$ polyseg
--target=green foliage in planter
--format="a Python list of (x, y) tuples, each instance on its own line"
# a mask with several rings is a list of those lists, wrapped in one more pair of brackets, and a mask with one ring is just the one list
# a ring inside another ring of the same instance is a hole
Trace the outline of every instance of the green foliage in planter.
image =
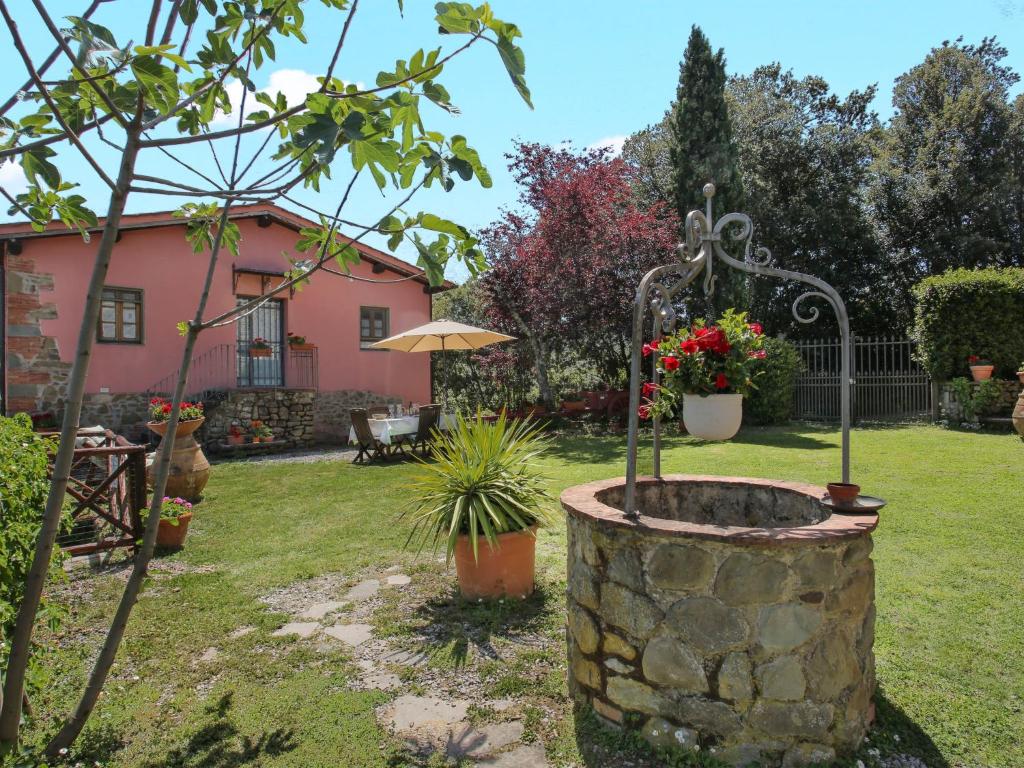
[[(10, 418), (0, 416), (0, 637), (10, 637), (24, 590), (24, 582), (33, 560), (49, 486), (47, 466), (49, 440), (33, 432), (31, 419), (25, 414), (18, 414)], [(54, 618), (44, 602), (39, 616), (50, 620)], [(58, 564), (61, 557), (59, 549), (54, 556), (54, 565)], [(0, 657), (6, 657), (6, 645), (3, 652)]]
[(964, 421), (973, 423), (977, 421), (978, 417), (989, 413), (998, 400), (1000, 392), (997, 381), (993, 379), (986, 379), (974, 384), (965, 377), (956, 377), (950, 383), (954, 397), (961, 408)]
[(408, 542), (419, 541), (419, 549), (428, 544), (436, 548), (441, 541), (445, 541), (447, 560), (451, 562), (459, 535), (469, 535), (475, 559), (478, 555), (479, 536), (484, 536), (491, 546), (496, 546), (498, 534), (527, 530), (533, 526), (552, 523), (558, 518), (552, 508), (553, 500), (546, 489), (546, 479), (535, 469), (535, 462), (548, 445), (548, 440), (540, 434), (540, 426), (529, 420), (507, 420), (503, 415), (493, 422), (484, 421), (479, 415), (474, 419), (458, 418), (455, 426), (446, 432), (439, 432), (431, 451), (431, 461), (422, 463), (422, 470), (409, 485), (413, 503), (405, 513), (414, 519)]
[(915, 288), (915, 320), (913, 335), (919, 344), (918, 355), (931, 377), (937, 380), (944, 381), (968, 372), (968, 357), (973, 354), (991, 360), (997, 377), (1011, 377), (1015, 374), (1018, 362), (1024, 355), (1024, 268), (989, 268), (978, 270), (958, 269), (924, 279)]
[(792, 418), (793, 413), (796, 379), (804, 367), (802, 359), (795, 345), (783, 339), (765, 338), (765, 358), (755, 361), (752, 374), (757, 387), (744, 400), (744, 421), (749, 424), (764, 425), (784, 424)]

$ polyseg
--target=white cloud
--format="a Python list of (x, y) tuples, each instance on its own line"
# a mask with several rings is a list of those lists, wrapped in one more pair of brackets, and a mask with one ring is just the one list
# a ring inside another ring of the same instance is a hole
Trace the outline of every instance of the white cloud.
[(0, 185), (10, 196), (15, 196), (27, 190), (28, 186), (27, 179), (21, 166), (13, 160), (0, 164)]
[(604, 147), (610, 148), (613, 156), (617, 156), (621, 154), (625, 142), (629, 137), (625, 135), (616, 135), (603, 138), (589, 145), (586, 149), (596, 149)]
[[(316, 75), (299, 69), (280, 69), (271, 73), (266, 87), (260, 90), (274, 97), (280, 92), (285, 96), (289, 107), (293, 107), (303, 102), (308, 94), (318, 90), (320, 86)], [(243, 90), (241, 82), (236, 79), (231, 79), (224, 84), (234, 111), (230, 114), (226, 114), (218, 110), (210, 124), (224, 126), (237, 123), (237, 109), (241, 103)], [(265, 109), (251, 94), (246, 99), (246, 114)], [(356, 86), (361, 89), (365, 87), (363, 83), (357, 81)]]

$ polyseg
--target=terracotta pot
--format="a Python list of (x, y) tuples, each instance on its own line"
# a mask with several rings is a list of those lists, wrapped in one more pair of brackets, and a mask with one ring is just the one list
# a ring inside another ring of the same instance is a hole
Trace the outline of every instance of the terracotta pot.
[(251, 357), (256, 358), (264, 358), (271, 357), (273, 351), (269, 348), (250, 348), (249, 353)]
[(582, 400), (576, 401), (562, 401), (562, 408), (566, 411), (572, 412), (585, 410), (586, 406), (586, 401)]
[(1012, 421), (1016, 430), (1021, 437), (1024, 437), (1024, 391), (1022, 391), (1018, 398), (1012, 414)]
[(288, 348), (293, 351), (311, 351), (316, 348), (316, 345), (309, 343), (298, 344), (294, 344), (290, 343)]
[(971, 365), (970, 369), (974, 380), (979, 382), (991, 378), (994, 370), (994, 365)]
[(728, 440), (735, 436), (741, 426), (743, 396), (739, 394), (715, 394), (703, 396), (694, 394), (684, 394), (683, 403), (683, 422), (689, 434), (705, 440)]
[(468, 599), (509, 597), (524, 598), (533, 593), (534, 585), (536, 526), (529, 530), (500, 534), (497, 538), (497, 547), (493, 550), (482, 535), (478, 541), (478, 561), (474, 561), (469, 535), (459, 535), (454, 553), (460, 592)]
[[(204, 423), (205, 417), (179, 423), (175, 432), (170, 469), (164, 494), (171, 497), (181, 497), (193, 502), (198, 500), (209, 478), (210, 464), (192, 434)], [(147, 427), (164, 439), (168, 422), (148, 422)], [(156, 461), (147, 468), (147, 480), (152, 487), (154, 481)]]
[(262, 438), (261, 438), (257, 436), (253, 436), (251, 440), (252, 444), (258, 444), (262, 442)]
[(526, 407), (526, 413), (528, 416), (536, 418), (547, 414), (547, 410), (546, 406), (542, 405), (532, 405)]
[(828, 483), (827, 489), (833, 502), (840, 504), (851, 504), (856, 499), (860, 492), (860, 485), (849, 483)]
[(179, 548), (183, 546), (187, 533), (189, 524), (192, 518), (192, 512), (186, 512), (177, 518), (177, 526), (173, 522), (169, 520), (161, 518), (158, 529), (157, 540), (157, 546), (167, 548)]
[(245, 443), (245, 435), (233, 435), (229, 434), (227, 437), (227, 443), (230, 445), (241, 445)]

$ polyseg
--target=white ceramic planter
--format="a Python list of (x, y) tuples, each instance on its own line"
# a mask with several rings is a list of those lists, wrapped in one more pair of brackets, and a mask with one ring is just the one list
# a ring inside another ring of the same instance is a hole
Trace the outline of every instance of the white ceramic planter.
[(692, 394), (683, 394), (683, 421), (688, 433), (703, 440), (728, 440), (735, 436), (741, 426), (743, 396), (739, 394), (715, 394), (703, 396)]

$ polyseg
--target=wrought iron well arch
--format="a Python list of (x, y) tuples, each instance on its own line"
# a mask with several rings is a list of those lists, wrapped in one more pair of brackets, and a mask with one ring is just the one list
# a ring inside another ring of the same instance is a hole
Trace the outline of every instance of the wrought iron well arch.
[[(707, 204), (705, 211), (693, 210), (687, 216), (684, 229), (685, 241), (677, 247), (679, 262), (654, 268), (642, 278), (635, 297), (631, 354), (627, 468), (624, 514), (632, 518), (639, 517), (635, 501), (641, 377), (641, 352), (646, 311), (650, 312), (654, 322), (654, 339), (674, 331), (677, 319), (672, 303), (673, 297), (704, 273), (703, 290), (706, 296), (714, 291), (716, 276), (713, 268), (715, 258), (742, 272), (791, 280), (813, 286), (793, 300), (792, 310), (794, 318), (800, 323), (813, 323), (821, 314), (815, 306), (804, 316), (800, 311), (802, 302), (810, 298), (823, 299), (831, 306), (838, 320), (841, 338), (841, 370), (840, 397), (842, 432), (842, 481), (848, 484), (850, 472), (850, 420), (851, 396), (849, 319), (843, 299), (832, 286), (815, 276), (768, 266), (772, 254), (763, 246), (753, 247), (753, 223), (748, 215), (741, 213), (726, 213), (716, 222), (713, 217), (714, 183), (707, 183), (702, 190)], [(660, 421), (656, 415), (653, 421), (653, 475), (660, 478)], [(721, 245), (724, 236), (743, 245), (743, 260), (734, 259)], [(652, 360), (652, 380), (658, 385), (657, 359)]]

